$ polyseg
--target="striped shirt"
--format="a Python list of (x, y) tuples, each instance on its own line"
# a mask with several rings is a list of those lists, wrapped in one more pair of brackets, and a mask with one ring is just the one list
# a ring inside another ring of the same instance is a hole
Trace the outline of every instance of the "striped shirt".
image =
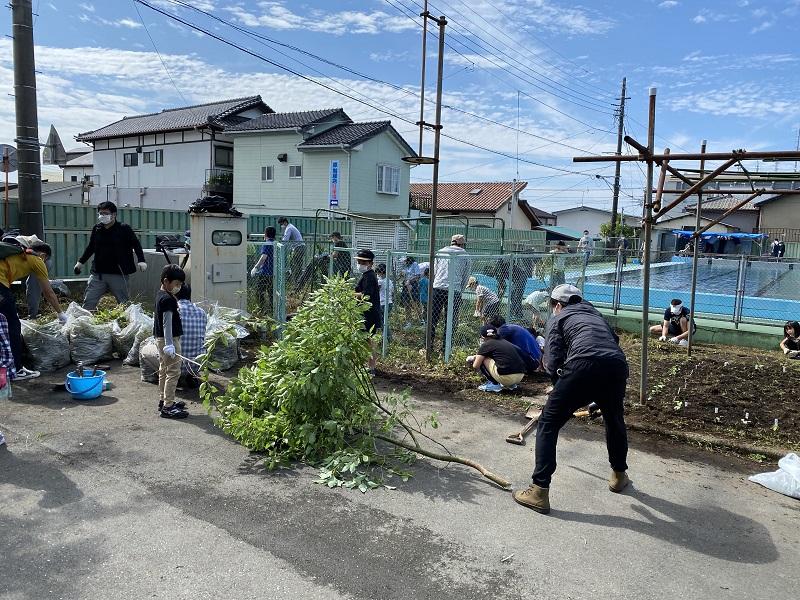
[[(194, 360), (204, 352), (204, 345), (207, 320), (207, 315), (200, 307), (188, 300), (179, 300), (178, 306), (184, 333), (181, 337), (181, 353), (188, 358)], [(199, 367), (186, 361), (182, 361), (181, 369), (183, 373), (188, 373), (199, 376)]]

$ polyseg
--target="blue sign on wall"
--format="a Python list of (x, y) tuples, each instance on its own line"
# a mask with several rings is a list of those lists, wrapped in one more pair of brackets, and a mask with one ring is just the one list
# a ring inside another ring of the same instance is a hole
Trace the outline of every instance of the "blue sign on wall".
[(334, 208), (339, 206), (339, 160), (330, 160), (330, 167), (329, 190), (329, 207)]

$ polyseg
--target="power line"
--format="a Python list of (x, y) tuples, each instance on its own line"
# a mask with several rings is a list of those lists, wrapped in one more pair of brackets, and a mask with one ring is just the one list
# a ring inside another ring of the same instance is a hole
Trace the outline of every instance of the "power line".
[[(312, 78), (274, 60), (268, 58), (254, 51), (215, 33), (150, 4), (147, 0), (132, 0), (168, 18), (178, 22), (185, 26), (202, 33), (225, 44), (237, 49), (246, 54), (298, 77), (306, 81), (364, 105), (382, 114), (386, 114), (406, 123), (417, 125), (415, 122), (401, 115), (376, 105), (374, 100), (363, 100), (353, 95)], [(491, 153), (508, 158), (514, 157), (502, 151), (496, 150), (450, 135), (442, 133), (441, 135), (453, 141)], [(580, 174), (580, 172), (544, 164), (524, 158), (519, 158), (523, 162), (556, 171), (573, 174)]]

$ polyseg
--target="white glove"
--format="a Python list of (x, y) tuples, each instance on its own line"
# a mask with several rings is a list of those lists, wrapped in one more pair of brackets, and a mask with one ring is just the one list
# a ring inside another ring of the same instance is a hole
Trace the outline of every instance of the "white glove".
[(663, 342), (668, 340), (666, 335), (663, 335), (659, 337), (659, 341)]
[(669, 339), (669, 342), (674, 344), (678, 344), (680, 340), (679, 340), (677, 336)]
[(250, 275), (251, 277), (255, 277), (257, 275), (257, 271), (256, 267), (253, 267), (250, 271)]
[(473, 316), (473, 317), (477, 318), (481, 317), (481, 312), (477, 310), (475, 310)]
[(783, 348), (783, 352), (786, 356), (787, 355), (791, 352), (791, 350), (787, 348)]
[(79, 261), (75, 263), (74, 269), (74, 273), (77, 275), (81, 273), (83, 265), (84, 264)]
[(66, 314), (67, 313), (62, 312), (58, 314), (58, 319), (59, 323), (64, 324), (67, 322), (68, 318)]
[(164, 346), (163, 351), (165, 355), (173, 359), (176, 355), (176, 350), (174, 345), (170, 344)]
[(466, 362), (468, 365), (472, 365), (475, 359), (475, 355), (471, 355), (466, 358)]
[(144, 272), (146, 271), (148, 266), (146, 262), (138, 262), (137, 265), (138, 269), (140, 272)]

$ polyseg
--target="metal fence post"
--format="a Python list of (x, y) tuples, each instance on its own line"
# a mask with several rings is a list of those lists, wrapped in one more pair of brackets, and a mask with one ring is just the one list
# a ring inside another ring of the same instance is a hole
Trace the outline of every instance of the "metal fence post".
[(615, 272), (612, 303), (614, 316), (618, 313), (620, 303), (622, 276), (622, 249), (618, 248), (616, 256)]
[(448, 253), (446, 259), (448, 262), (448, 296), (446, 312), (446, 320), (444, 344), (444, 363), (449, 362), (452, 347), (453, 333), (454, 335), (453, 327), (455, 319), (454, 311), (455, 279), (455, 263), (457, 263), (452, 254)]
[(273, 260), (273, 317), (280, 328), (286, 321), (286, 246), (280, 242), (276, 242), (274, 247)]
[(393, 290), (394, 280), (394, 269), (393, 256), (391, 251), (387, 249), (386, 268), (386, 272), (384, 282), (384, 308), (382, 317), (383, 321), (382, 326), (382, 358), (388, 356), (389, 332), (389, 311), (390, 305), (389, 301)]
[[(513, 321), (512, 297), (514, 282), (514, 254), (509, 254), (508, 269), (506, 280), (507, 313), (507, 317), (506, 319), (509, 323)], [(501, 261), (504, 263), (502, 256)]]
[(737, 279), (735, 299), (733, 319), (735, 328), (738, 329), (739, 324), (741, 321), (746, 279), (746, 273), (747, 257), (743, 255), (740, 258)]

